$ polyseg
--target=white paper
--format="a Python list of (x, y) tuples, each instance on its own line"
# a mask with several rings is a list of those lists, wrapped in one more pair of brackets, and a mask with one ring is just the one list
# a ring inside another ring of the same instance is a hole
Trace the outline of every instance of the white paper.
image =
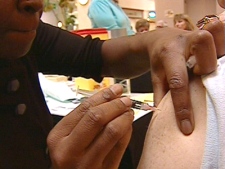
[(45, 96), (49, 96), (60, 101), (64, 101), (77, 98), (76, 94), (71, 90), (65, 82), (56, 82), (46, 79), (44, 75), (41, 73), (37, 74), (39, 75), (40, 84)]

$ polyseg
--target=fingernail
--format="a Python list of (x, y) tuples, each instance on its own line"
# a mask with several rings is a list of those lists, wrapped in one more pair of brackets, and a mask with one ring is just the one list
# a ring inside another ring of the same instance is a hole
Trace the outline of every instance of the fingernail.
[(121, 97), (120, 100), (128, 107), (130, 107), (132, 104), (132, 102), (130, 98), (126, 97)]
[(181, 130), (183, 134), (187, 135), (191, 134), (193, 130), (190, 120), (186, 119), (184, 120), (182, 120), (181, 123)]
[(192, 56), (187, 60), (186, 65), (189, 69), (190, 69), (194, 67), (196, 63), (196, 57), (194, 55)]
[(110, 87), (110, 88), (112, 92), (116, 95), (121, 94), (121, 93), (123, 89), (121, 85), (119, 84), (115, 84)]

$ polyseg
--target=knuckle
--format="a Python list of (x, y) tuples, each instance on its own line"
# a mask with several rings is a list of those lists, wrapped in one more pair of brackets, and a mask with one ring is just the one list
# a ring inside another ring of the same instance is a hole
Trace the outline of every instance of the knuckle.
[(47, 138), (47, 144), (49, 148), (56, 146), (55, 145), (55, 140), (56, 140), (54, 135), (53, 135), (51, 131)]
[(64, 150), (61, 151), (51, 151), (50, 153), (51, 159), (54, 164), (54, 166), (58, 166), (56, 167), (61, 168), (65, 167), (66, 164), (67, 166), (68, 162), (64, 155), (65, 154)]
[[(168, 55), (174, 51), (174, 52), (178, 52), (179, 48), (179, 46), (177, 45), (183, 44), (184, 40), (185, 42), (186, 36), (182, 34), (178, 34), (173, 40), (168, 43), (168, 42), (163, 44), (163, 46), (161, 43), (162, 48), (161, 46), (160, 52), (160, 56), (165, 57), (165, 56), (168, 57)], [(181, 47), (180, 49), (182, 49)]]
[(112, 100), (110, 99), (114, 98), (112, 91), (108, 88), (102, 91), (103, 93), (102, 94), (103, 98), (107, 101)]
[(101, 109), (95, 108), (93, 109), (89, 109), (88, 113), (87, 114), (89, 121), (90, 119), (89, 123), (96, 124), (102, 124), (103, 119), (102, 114), (104, 113)]
[(123, 103), (122, 102), (120, 99), (121, 98), (116, 98), (118, 99), (115, 99), (108, 103), (106, 107), (108, 108), (104, 110), (107, 110), (113, 112), (114, 111), (118, 112), (119, 110), (121, 112), (127, 109), (127, 106)]
[(122, 137), (123, 135), (128, 133), (129, 131), (131, 134), (133, 121), (134, 117), (133, 114), (133, 110), (129, 109), (131, 110), (129, 110), (123, 114), (124, 116), (124, 123), (120, 125), (117, 124), (119, 123), (110, 123), (106, 126), (105, 131), (107, 138), (107, 139), (111, 140), (109, 139), (118, 139)]
[(181, 120), (184, 119), (185, 119), (189, 118), (190, 114), (190, 111), (186, 108), (184, 108), (176, 112), (176, 117)]
[(123, 110), (127, 108), (124, 103), (121, 103), (123, 102), (119, 99), (117, 99), (113, 102), (112, 103), (112, 107), (117, 108), (115, 109)]
[(127, 120), (131, 121), (132, 124), (134, 116), (134, 111), (131, 109), (129, 110), (125, 113), (123, 114), (125, 115)]
[(105, 132), (106, 130), (106, 134), (109, 140), (111, 139), (115, 139), (120, 137), (121, 135), (121, 130), (118, 125), (112, 124), (114, 123), (109, 123), (106, 127)]
[(169, 88), (172, 89), (180, 89), (184, 87), (185, 85), (184, 81), (183, 80), (180, 75), (181, 74), (175, 73), (174, 74), (169, 80)]
[(79, 108), (81, 112), (85, 112), (89, 110), (91, 106), (91, 102), (87, 100), (83, 101), (79, 106)]
[(182, 34), (179, 34), (177, 37), (177, 40), (182, 40), (186, 37)]
[(52, 157), (54, 160), (55, 165), (60, 168), (64, 166), (65, 166), (66, 162), (62, 155), (56, 154), (55, 153), (53, 157)]
[(199, 30), (196, 36), (194, 36), (196, 41), (197, 41), (198, 44), (204, 43), (210, 41), (208, 40), (212, 39), (212, 35), (207, 31), (205, 30), (201, 30), (200, 32)]
[(170, 46), (168, 45), (166, 45), (164, 44), (161, 49), (160, 52), (160, 56), (166, 56), (170, 50)]

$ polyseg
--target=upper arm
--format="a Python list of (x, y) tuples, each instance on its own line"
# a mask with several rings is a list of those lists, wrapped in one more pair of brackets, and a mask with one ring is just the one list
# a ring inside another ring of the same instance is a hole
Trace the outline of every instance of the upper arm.
[(186, 169), (199, 169), (201, 165), (203, 156), (205, 139), (206, 131), (206, 109), (205, 90), (201, 82), (201, 78), (196, 79), (190, 83), (190, 90), (193, 109), (194, 113), (195, 123), (195, 128), (192, 134), (188, 136), (183, 135), (178, 128), (176, 120), (173, 106), (171, 98), (170, 93), (165, 96), (158, 107), (160, 110), (154, 112), (147, 134), (146, 133), (145, 143), (142, 156), (139, 165), (139, 169), (181, 169), (179, 168)]
[(80, 76), (88, 78), (93, 78), (97, 81), (102, 80), (101, 76), (102, 62), (102, 57), (101, 50), (103, 42), (98, 38), (92, 39), (90, 35), (84, 38), (75, 34), (69, 32), (41, 22), (37, 31), (37, 35), (33, 43), (32, 48), (30, 52), (35, 55), (37, 60), (39, 71), (44, 73), (69, 75), (75, 77)]

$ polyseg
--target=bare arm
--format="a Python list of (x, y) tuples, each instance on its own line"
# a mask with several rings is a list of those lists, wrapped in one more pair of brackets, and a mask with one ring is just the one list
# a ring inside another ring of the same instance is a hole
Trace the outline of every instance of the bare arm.
[(170, 92), (163, 99), (158, 108), (161, 110), (154, 112), (146, 137), (144, 148), (142, 156), (139, 165), (138, 169), (162, 169), (160, 168), (169, 169), (199, 169), (201, 165), (202, 161), (205, 140), (206, 130), (206, 111), (205, 90), (199, 78), (195, 79), (190, 82), (190, 89), (195, 120), (195, 129), (191, 135), (187, 136), (182, 135), (179, 131), (178, 127), (174, 125), (175, 121), (173, 105), (172, 105)]

